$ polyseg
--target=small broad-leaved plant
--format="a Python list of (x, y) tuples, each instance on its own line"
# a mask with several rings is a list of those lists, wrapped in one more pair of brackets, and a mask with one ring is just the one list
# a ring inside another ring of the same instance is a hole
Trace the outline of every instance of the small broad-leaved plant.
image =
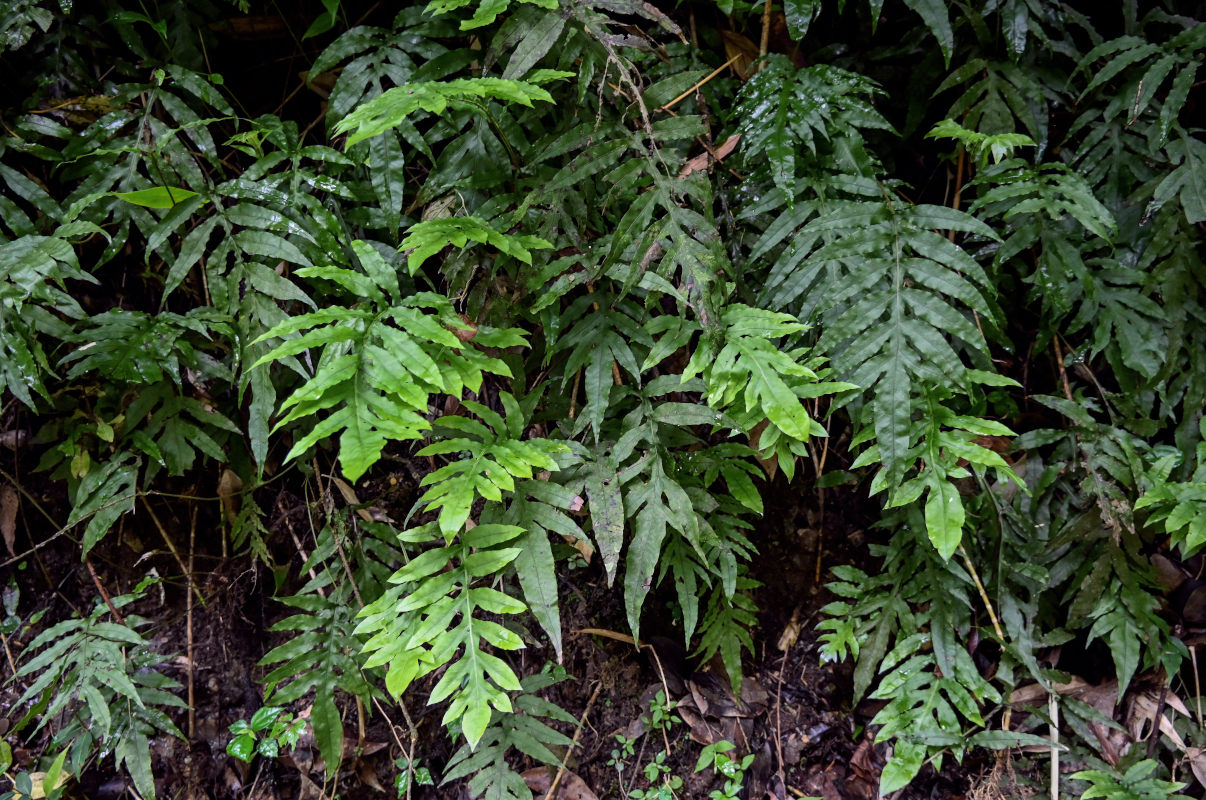
[(270, 759), (276, 758), (281, 752), (294, 749), (305, 729), (306, 721), (279, 706), (263, 706), (255, 712), (249, 720), (239, 720), (229, 726), (232, 737), (226, 748), (228, 754), (244, 762), (249, 762), (257, 755)]

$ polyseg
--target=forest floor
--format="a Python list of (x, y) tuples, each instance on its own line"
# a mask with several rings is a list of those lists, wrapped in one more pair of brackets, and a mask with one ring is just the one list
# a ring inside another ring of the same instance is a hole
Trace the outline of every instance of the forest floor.
[[(867, 524), (875, 517), (863, 493), (847, 487), (827, 490), (824, 507), (815, 493), (797, 494), (780, 477), (754, 540), (762, 555), (755, 562), (759, 621), (739, 694), (735, 694), (719, 663), (695, 663), (673, 628), (670, 602), (650, 596), (639, 650), (626, 635), (621, 593), (594, 563), (570, 572), (562, 584), (561, 604), (565, 638), (562, 666), (569, 677), (544, 693), (580, 721), (579, 729), (561, 726), (579, 745), (568, 757), (557, 795), (563, 800), (639, 797), (632, 791), (650, 789), (642, 769), (664, 752), (669, 777), (682, 778), (675, 798), (704, 798), (723, 784), (711, 770), (693, 771), (703, 746), (727, 739), (739, 755), (752, 754), (742, 798), (820, 797), (826, 800), (872, 800), (886, 754), (866, 730), (879, 705), (867, 699), (853, 708), (850, 664), (820, 662), (816, 626), (822, 606), (834, 599), (823, 586), (833, 565), (867, 562)], [(142, 513), (80, 563), (78, 545), (66, 535), (0, 571), (0, 582), (18, 589), (17, 611), (25, 620), (42, 611), (41, 621), (23, 632), (25, 641), (52, 623), (91, 608), (104, 595), (121, 595), (152, 573), (165, 579), (127, 610), (151, 620), (143, 632), (158, 652), (178, 654), (166, 671), (183, 686), (192, 685), (194, 714), (181, 711), (173, 718), (188, 741), (159, 735), (151, 746), (159, 797), (195, 799), (316, 800), (326, 797), (393, 797), (403, 734), (381, 715), (348, 699), (342, 708), (347, 736), (335, 791), (309, 734), (294, 752), (246, 764), (226, 754), (230, 725), (263, 705), (260, 658), (287, 636), (268, 629), (291, 610), (273, 599), (290, 585), (288, 566), (274, 570), (245, 556), (224, 556), (219, 514), (212, 508), (198, 518), (192, 502), (156, 499), (166, 536)], [(422, 705), (431, 681), (409, 694), (409, 710), (418, 733), (416, 756), (431, 770), (437, 785), (412, 787), (414, 798), (472, 798), (463, 781), (439, 785), (441, 769), (456, 748), (439, 723), (442, 708)], [(963, 798), (992, 764), (948, 761), (940, 774), (928, 766), (901, 798)], [(279, 489), (265, 522), (274, 542), (288, 544), (276, 555), (281, 565), (298, 564), (290, 528), (309, 531), (305, 500)], [(104, 800), (135, 796), (108, 756), (80, 779), (75, 796)], [(414, 478), (398, 474), (368, 485), (380, 509), (401, 520)], [(14, 706), (24, 687), (10, 679), (0, 693), (0, 735), (28, 710)], [(530, 763), (516, 763), (537, 798), (545, 797), (555, 771)], [(554, 655), (531, 646), (513, 655), (520, 675), (538, 672)], [(14, 748), (16, 764), (41, 752), (53, 731), (51, 723)], [(673, 717), (666, 730), (649, 730), (650, 707), (660, 705), (659, 691), (673, 702)], [(201, 601), (188, 608), (187, 583), (178, 564), (189, 559)], [(616, 760), (617, 734), (632, 742), (632, 752)], [(20, 664), (22, 640), (8, 639), (10, 657)], [(310, 711), (303, 700), (291, 710), (303, 717)]]

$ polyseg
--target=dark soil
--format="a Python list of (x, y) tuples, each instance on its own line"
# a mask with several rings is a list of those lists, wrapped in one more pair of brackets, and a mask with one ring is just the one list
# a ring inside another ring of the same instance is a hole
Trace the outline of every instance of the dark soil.
[[(600, 798), (623, 798), (623, 789), (648, 788), (637, 768), (669, 746), (668, 767), (684, 781), (678, 798), (701, 798), (720, 785), (709, 770), (693, 773), (701, 746), (725, 739), (755, 758), (746, 775), (745, 798), (822, 796), (826, 800), (868, 800), (875, 797), (885, 754), (865, 733), (873, 706), (851, 707), (850, 665), (819, 662), (815, 627), (820, 607), (832, 599), (819, 581), (835, 563), (866, 563), (866, 528), (875, 510), (855, 486), (827, 490), (823, 511), (816, 492), (800, 492), (779, 477), (769, 496), (774, 498), (753, 538), (760, 551), (751, 575), (763, 584), (754, 595), (761, 611), (754, 652), (745, 658), (745, 679), (737, 696), (719, 664), (695, 662), (672, 626), (657, 627), (668, 602), (651, 594), (646, 608), (648, 644), (638, 649), (626, 640), (622, 596), (594, 565), (570, 571), (563, 583), (561, 602), (566, 642), (562, 665), (571, 678), (545, 691), (545, 695), (582, 721), (578, 747), (569, 757), (562, 787), (561, 797), (590, 797), (570, 790), (583, 785)], [(188, 742), (161, 735), (153, 741), (152, 754), (161, 798), (322, 798), (324, 767), (309, 736), (292, 755), (245, 764), (225, 754), (231, 723), (251, 716), (263, 703), (260, 658), (288, 635), (267, 632), (272, 623), (294, 611), (273, 600), (298, 586), (295, 536), (308, 538), (309, 515), (322, 513), (288, 491), (263, 491), (258, 499), (270, 512), (265, 520), (278, 570), (254, 563), (246, 554), (231, 555), (217, 501), (151, 497), (163, 534), (147, 513), (137, 513), (89, 556), (97, 578), (78, 560), (79, 544), (66, 534), (0, 570), (0, 581), (21, 587), (20, 616), (44, 611), (40, 623), (9, 638), (7, 646), (19, 663), (23, 645), (49, 624), (92, 608), (102, 590), (112, 597), (129, 591), (152, 570), (165, 580), (125, 611), (152, 621), (142, 632), (161, 653), (178, 654), (166, 671), (184, 687), (192, 682), (195, 713), (173, 716)], [(345, 697), (342, 709), (348, 740), (338, 782), (340, 797), (392, 796), (395, 760), (402, 754), (388, 722), (368, 708), (361, 717), (354, 700)], [(456, 748), (441, 728), (442, 708), (421, 705), (432, 680), (411, 693), (408, 704), (420, 737), (416, 752), (437, 778)], [(397, 520), (406, 517), (420, 466), (399, 461), (399, 470), (365, 486), (366, 498)], [(924, 773), (906, 797), (949, 798), (964, 796), (969, 776), (987, 765), (950, 765), (942, 775)], [(109, 800), (135, 796), (124, 775), (115, 775), (108, 756), (80, 780), (74, 796)], [(646, 730), (651, 700), (668, 689), (679, 719), (666, 732)], [(517, 674), (533, 673), (555, 657), (551, 650), (531, 647), (511, 655)], [(10, 680), (0, 698), (5, 732), (28, 710), (13, 706), (23, 686)], [(13, 744), (17, 760), (38, 755), (50, 739), (52, 724)], [(186, 582), (172, 548), (184, 560), (191, 559), (199, 596), (191, 612), (191, 651)], [(634, 740), (634, 753), (622, 775), (611, 761), (617, 733)], [(465, 786), (415, 787), (415, 798), (469, 798)], [(18, 552), (47, 535), (35, 529), (18, 538)], [(538, 766), (520, 761), (512, 766), (524, 770)], [(539, 769), (528, 774), (539, 789)], [(292, 710), (305, 715), (304, 700)]]

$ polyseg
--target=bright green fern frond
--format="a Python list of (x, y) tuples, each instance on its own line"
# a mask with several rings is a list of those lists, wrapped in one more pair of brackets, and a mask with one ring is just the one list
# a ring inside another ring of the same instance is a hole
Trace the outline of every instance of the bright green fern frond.
[(516, 772), (506, 758), (513, 750), (551, 768), (559, 767), (561, 760), (551, 748), (566, 748), (574, 746), (574, 741), (553, 728), (544, 720), (575, 724), (574, 717), (558, 706), (535, 695), (536, 691), (556, 682), (547, 669), (523, 679), (523, 692), (514, 699), (512, 713), (494, 712), (486, 732), (476, 746), (464, 745), (451, 757), (442, 783), (472, 776), (468, 788), (478, 796), (495, 800), (531, 800), (532, 794), (521, 775)]
[[(291, 318), (261, 335), (257, 341), (284, 337), (285, 341), (260, 358), (256, 366), (321, 348), (312, 376), (280, 406), (286, 414), (277, 424), (277, 430), (293, 421), (330, 411), (309, 433), (296, 441), (286, 458), (296, 457), (321, 440), (338, 433), (340, 439), (340, 461), (345, 475), (356, 481), (379, 459), (386, 442), (416, 439), (431, 425), (425, 418), (430, 393), (443, 392), (459, 396), (465, 386), (479, 391), (485, 371), (509, 376), (509, 368), (462, 342), (452, 331), (465, 327), (445, 297), (429, 293), (414, 294), (400, 301), (396, 273), (366, 244), (356, 243), (364, 273), (338, 267), (312, 267), (298, 272), (341, 284), (368, 300), (358, 307), (333, 307)], [(515, 344), (523, 341), (507, 331), (480, 331), (481, 342)]]
[(547, 439), (519, 439), (499, 414), (478, 403), (464, 400), (465, 406), (488, 424), (460, 416), (445, 416), (436, 422), (436, 428), (463, 435), (436, 441), (420, 450), (417, 455), (464, 454), (461, 458), (425, 475), (420, 485), (430, 487), (419, 500), (426, 511), (439, 511), (438, 526), (449, 542), (464, 525), (477, 497), (499, 502), (505, 493), (515, 492), (515, 478), (530, 479), (540, 470), (558, 470), (559, 466), (552, 456), (568, 450), (565, 444)]
[[(477, 3), (473, 16), (469, 19), (461, 22), (460, 30), (471, 30), (492, 24), (499, 15), (506, 12), (511, 4), (511, 0), (476, 0)], [(439, 15), (475, 4), (475, 0), (431, 0), (426, 7), (426, 12)], [(546, 9), (553, 10), (557, 9), (557, 0), (520, 0), (520, 2), (530, 3)]]
[(484, 219), (471, 217), (448, 217), (423, 221), (411, 226), (398, 248), (408, 253), (407, 263), (412, 276), (427, 259), (448, 245), (463, 249), (470, 241), (488, 244), (526, 264), (532, 264), (531, 249), (553, 247), (552, 243), (535, 236), (525, 235), (505, 234), (497, 230)]
[(765, 453), (778, 453), (781, 465), (790, 476), (793, 452), (787, 444), (781, 450), (778, 446), (780, 439), (803, 444), (813, 436), (825, 436), (824, 428), (809, 416), (803, 401), (859, 388), (851, 383), (823, 381), (805, 362), (806, 349), (784, 350), (782, 341), (808, 328), (792, 316), (733, 303), (722, 313), (723, 344), (716, 350), (703, 341), (682, 373), (685, 381), (702, 372), (707, 388), (706, 396), (709, 406), (732, 413), (747, 433), (765, 419), (771, 424), (761, 433), (760, 446)]
[(369, 655), (365, 668), (388, 664), (386, 687), (399, 698), (416, 679), (449, 664), (432, 691), (428, 703), (451, 701), (441, 723), (447, 726), (458, 721), (465, 739), (472, 747), (482, 738), (494, 709), (501, 712), (513, 711), (508, 692), (521, 689), (512, 667), (485, 647), (510, 650), (523, 648), (523, 641), (508, 627), (478, 615), (513, 615), (525, 611), (525, 604), (492, 587), (475, 583), (493, 578), (517, 558), (521, 550), (512, 543), (524, 530), (512, 525), (482, 524), (462, 533), (450, 544), (432, 524), (402, 534), (410, 542), (430, 541), (438, 545), (415, 557), (390, 579), (398, 586), (364, 608), (357, 633), (370, 636), (364, 648)]
[(470, 78), (445, 81), (413, 83), (395, 87), (364, 103), (335, 125), (335, 135), (348, 134), (345, 148), (394, 128), (415, 112), (421, 110), (441, 115), (450, 104), (473, 99), (496, 99), (531, 107), (534, 101), (553, 102), (552, 96), (543, 88), (527, 82), (495, 78)]

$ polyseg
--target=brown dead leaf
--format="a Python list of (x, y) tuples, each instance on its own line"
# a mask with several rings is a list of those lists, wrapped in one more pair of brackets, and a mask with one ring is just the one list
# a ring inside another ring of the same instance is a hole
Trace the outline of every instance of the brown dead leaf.
[(381, 751), (388, 747), (388, 743), (382, 742), (365, 741), (358, 749), (358, 743), (357, 739), (349, 737), (344, 737), (342, 744), (342, 757), (346, 759), (371, 755)]
[(724, 738), (721, 731), (716, 728), (693, 707), (678, 705), (675, 710), (688, 726), (691, 740), (704, 746), (716, 744)]
[(740, 139), (740, 134), (734, 134), (726, 139), (720, 146), (711, 151), (705, 151), (690, 159), (681, 169), (678, 177), (682, 179), (697, 171), (705, 170), (714, 163), (719, 163), (733, 151)]
[(1185, 752), (1191, 769), (1195, 777), (1201, 784), (1206, 785), (1206, 748), (1188, 747)]
[(636, 645), (636, 640), (630, 635), (617, 632), (606, 629), (594, 628), (582, 628), (574, 631), (575, 634), (583, 634), (594, 635), (619, 641), (629, 644)]
[(778, 800), (786, 800), (784, 783), (775, 773), (774, 762), (775, 757), (772, 752), (770, 742), (763, 742), (762, 748), (755, 753), (755, 759), (746, 775), (747, 797), (752, 798)]
[(793, 611), (792, 615), (788, 623), (785, 627), (777, 643), (777, 649), (785, 653), (791, 649), (797, 641), (801, 632), (800, 612), (800, 608), (798, 605)]
[(727, 58), (737, 57), (732, 66), (735, 72), (744, 80), (751, 75), (751, 65), (759, 56), (759, 46), (747, 37), (735, 31), (720, 30)]
[(385, 788), (380, 782), (375, 769), (371, 764), (363, 760), (359, 760), (357, 764), (357, 775), (363, 783), (379, 792), (386, 792)]
[(1189, 577), (1179, 564), (1158, 553), (1151, 556), (1151, 561), (1157, 580), (1170, 592), (1179, 588)]
[(466, 343), (472, 340), (477, 334), (479, 327), (464, 314), (459, 315), (464, 327), (453, 328), (452, 331), (459, 341)]
[(229, 469), (224, 469), (219, 480), (217, 490), (223, 512), (228, 524), (234, 527), (240, 508), (239, 497), (243, 487), (243, 482), (237, 474)]
[(850, 766), (858, 776), (864, 780), (878, 782), (879, 775), (885, 760), (879, 752), (870, 738), (863, 738), (849, 762)]
[(381, 510), (375, 507), (363, 507), (353, 488), (340, 478), (332, 476), (332, 481), (345, 501), (355, 508), (355, 512), (364, 522), (392, 522), (391, 518)]
[(751, 677), (745, 679), (741, 684), (740, 699), (746, 710), (745, 716), (755, 716), (763, 711), (767, 705), (770, 697), (769, 692), (755, 679)]
[(263, 784), (254, 784), (248, 800), (280, 800), (280, 796), (270, 784), (265, 783)]
[[(1125, 726), (1135, 741), (1143, 741), (1148, 737), (1151, 723), (1157, 720), (1156, 713), (1161, 711), (1158, 721), (1159, 730), (1181, 751), (1186, 751), (1187, 747), (1170, 720), (1160, 707), (1160, 691), (1149, 689), (1133, 693), (1131, 697)], [(1188, 716), (1188, 712), (1183, 702), (1170, 691), (1165, 690), (1164, 695), (1165, 706)]]
[(750, 446), (755, 452), (755, 457), (766, 473), (769, 480), (773, 481), (777, 473), (778, 467), (778, 462), (777, 458), (763, 458), (760, 454), (760, 438), (761, 434), (769, 424), (769, 419), (764, 419), (755, 426), (751, 431), (749, 435), (749, 442)]
[[(1013, 691), (1009, 701), (1011, 705), (1017, 705), (1026, 704), (1033, 705), (1045, 700), (1048, 694), (1048, 690), (1038, 683), (1031, 683), (1020, 687)], [(1053, 684), (1056, 692), (1061, 695), (1071, 695), (1076, 696), (1093, 687), (1089, 683), (1079, 676), (1073, 676), (1072, 680), (1066, 683)]]
[(11, 555), (16, 555), (15, 548), (16, 521), (19, 508), (19, 496), (15, 488), (6, 482), (0, 489), (0, 535), (3, 539), (5, 545)]
[(578, 775), (570, 771), (565, 771), (557, 788), (555, 798), (546, 798), (546, 794), (551, 787), (555, 773), (546, 766), (541, 766), (524, 771), (521, 775), (529, 789), (536, 793), (542, 800), (598, 800), (597, 796)]
[(298, 800), (329, 800), (323, 791), (321, 786), (307, 775), (303, 774), (300, 777), (301, 782)]
[(353, 488), (348, 483), (337, 477), (332, 476), (331, 479), (346, 503), (353, 506), (357, 506), (361, 505), (360, 501)]
[(566, 544), (573, 546), (579, 553), (583, 560), (589, 565), (596, 551), (588, 540), (563, 535), (562, 537)]
[(0, 445), (15, 450), (25, 445), (30, 437), (30, 432), (26, 429), (17, 429), (15, 430), (10, 430), (0, 433)]
[(702, 714), (708, 714), (711, 706), (707, 698), (698, 683), (692, 680), (687, 680), (687, 687), (690, 693), (696, 709)]
[(788, 734), (782, 745), (783, 759), (785, 767), (789, 766), (793, 766), (799, 762), (805, 748), (810, 742), (806, 739), (805, 735), (797, 731)]
[[(31, 797), (36, 798), (42, 798), (46, 796), (47, 788), (45, 784), (46, 773), (40, 771), (27, 774), (32, 784), (32, 792)], [(55, 786), (48, 788), (53, 789), (59, 789), (65, 786), (72, 777), (68, 769), (63, 769), (58, 776)]]

